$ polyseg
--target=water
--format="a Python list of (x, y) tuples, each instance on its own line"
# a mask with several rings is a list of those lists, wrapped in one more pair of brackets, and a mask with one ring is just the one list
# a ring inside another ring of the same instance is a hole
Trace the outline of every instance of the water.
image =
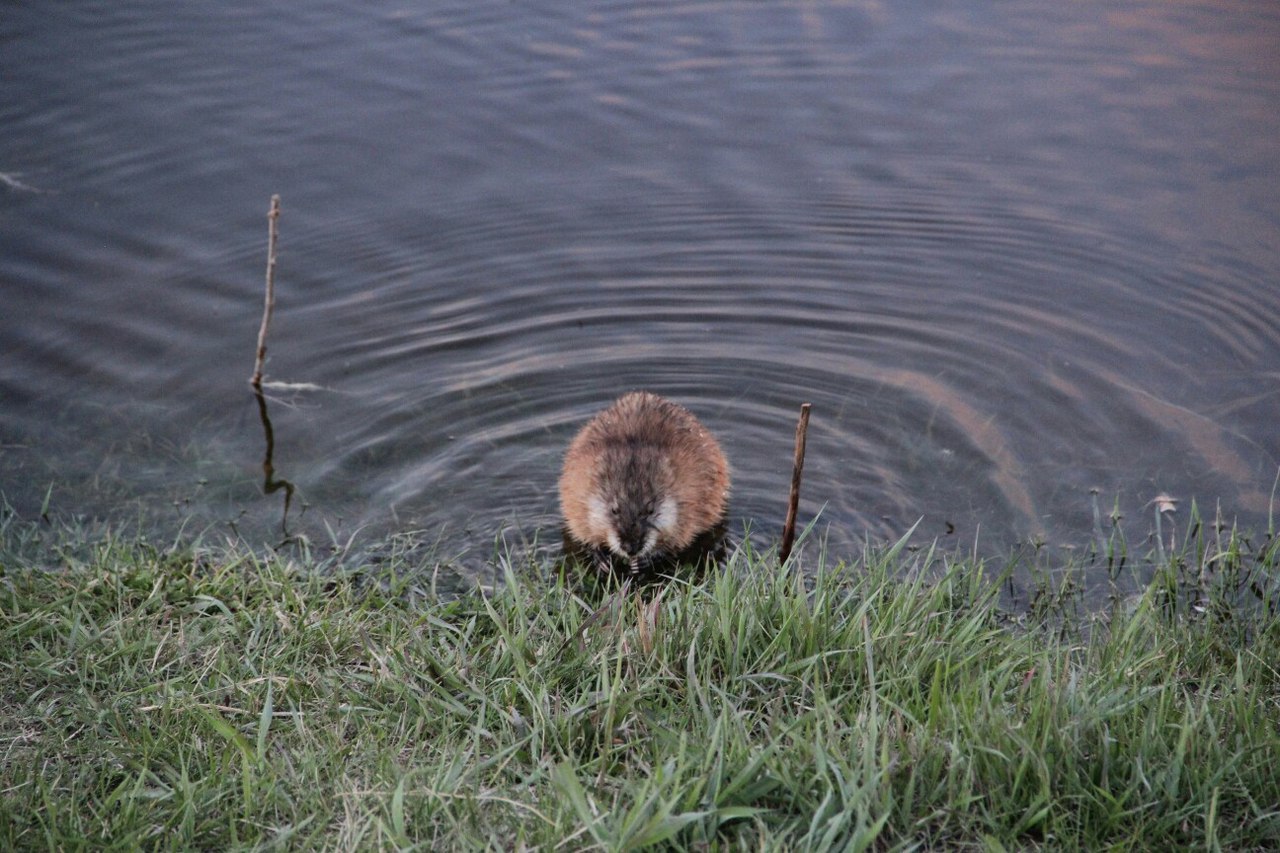
[(1140, 535), (1153, 525), (1156, 495), (1180, 499), (1164, 528), (1184, 529), (1192, 500), (1259, 530), (1267, 527), (1280, 447), (1280, 12), (1249, 2), (816, 3), (460, 4), (11, 4), (0, 19), (0, 488), (19, 513), (60, 512), (279, 540), (283, 491), (263, 494), (264, 429), (247, 385), (261, 310), (268, 198), (284, 198), (268, 378), (324, 390), (271, 392), (274, 474), (296, 485), (288, 529), (343, 540), (420, 528), (475, 572), (498, 537), (554, 539), (559, 458), (576, 427), (623, 390), (646, 387), (686, 403), (719, 435), (735, 470), (733, 525), (770, 541), (784, 516), (798, 404), (814, 403), (800, 520), (816, 515), (838, 550), (919, 526), (918, 538), (995, 552), (1025, 541), (1080, 548), (1093, 540), (1092, 489)]

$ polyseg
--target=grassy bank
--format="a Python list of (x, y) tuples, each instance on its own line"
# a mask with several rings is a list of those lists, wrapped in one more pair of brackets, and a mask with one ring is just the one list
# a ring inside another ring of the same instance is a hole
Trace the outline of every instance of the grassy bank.
[(1056, 577), (1020, 615), (1001, 611), (998, 578), (971, 562), (893, 548), (844, 563), (809, 552), (808, 582), (747, 551), (700, 584), (671, 584), (659, 596), (589, 598), (545, 565), (510, 565), (502, 589), (445, 602), (414, 593), (423, 567), (392, 559), (373, 571), (320, 571), (306, 555), (262, 557), (230, 546), (162, 548), (104, 537), (90, 547), (78, 533), (7, 519), (0, 566), (0, 847), (7, 849), (102, 847), (439, 848), (461, 847), (881, 849), (915, 846), (955, 848), (1273, 848), (1280, 844), (1280, 567), (1276, 544), (1201, 533), (1166, 555), (1146, 593), (1087, 618)]

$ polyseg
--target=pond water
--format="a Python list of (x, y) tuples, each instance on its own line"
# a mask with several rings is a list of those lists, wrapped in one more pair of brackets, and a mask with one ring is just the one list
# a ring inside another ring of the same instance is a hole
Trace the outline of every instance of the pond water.
[(685, 403), (720, 437), (735, 470), (732, 525), (770, 542), (782, 525), (798, 405), (813, 403), (801, 509), (839, 550), (899, 534), (921, 518), (917, 539), (994, 552), (1028, 541), (1085, 548), (1094, 540), (1092, 490), (1140, 536), (1153, 526), (1157, 495), (1179, 499), (1166, 524), (1186, 527), (1191, 501), (1260, 530), (1269, 524), (1280, 446), (1280, 8), (1248, 2), (917, 2), (429, 3), (11, 3), (0, 20), (0, 486), (18, 513), (59, 512), (267, 540), (280, 538), (283, 491), (263, 494), (264, 429), (248, 385), (262, 305), (269, 196), (284, 199), (267, 379), (321, 388), (270, 392), (274, 474), (297, 486), (287, 526), (325, 541), (425, 529), (445, 555), (479, 571), (498, 537), (553, 540), (560, 455), (578, 425), (624, 390), (646, 387)]

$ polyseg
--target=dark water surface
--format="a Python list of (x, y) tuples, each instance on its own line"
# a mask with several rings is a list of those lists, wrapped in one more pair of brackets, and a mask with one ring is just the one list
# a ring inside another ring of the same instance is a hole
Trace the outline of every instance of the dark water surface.
[(322, 386), (323, 391), (272, 391), (275, 472), (298, 486), (289, 527), (323, 539), (423, 527), (466, 564), (481, 565), (501, 530), (518, 537), (554, 527), (559, 457), (577, 425), (623, 390), (644, 387), (683, 401), (719, 434), (736, 471), (732, 518), (771, 540), (783, 518), (797, 405), (813, 402), (801, 520), (820, 510), (836, 546), (900, 533), (922, 516), (920, 538), (997, 549), (1039, 537), (1058, 547), (1092, 541), (1091, 488), (1145, 532), (1158, 494), (1181, 500), (1168, 523), (1185, 525), (1192, 499), (1256, 529), (1267, 527), (1280, 445), (1280, 8), (1253, 2), (791, 3), (203, 3), (7, 4), (0, 23), (0, 489), (21, 514), (53, 509), (111, 519), (146, 514), (162, 527), (235, 531), (260, 541), (278, 537), (283, 492), (263, 495), (263, 430), (247, 384), (261, 309), (268, 197), (283, 196), (276, 313), (267, 378)]

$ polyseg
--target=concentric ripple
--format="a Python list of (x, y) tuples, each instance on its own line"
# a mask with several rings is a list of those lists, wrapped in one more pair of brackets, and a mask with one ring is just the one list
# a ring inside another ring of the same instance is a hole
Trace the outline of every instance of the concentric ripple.
[[(798, 405), (813, 402), (801, 515), (842, 551), (919, 525), (920, 536), (995, 553), (1026, 540), (1075, 547), (1092, 541), (1093, 493), (1146, 530), (1157, 494), (1183, 501), (1168, 523), (1183, 528), (1191, 500), (1259, 529), (1269, 525), (1280, 454), (1280, 171), (1276, 11), (1154, 1), (1109, 10), (1045, 2), (1024, 6), (741, 2), (539, 8), (480, 2), (407, 7), (227, 3), (172, 9), (151, 3), (12, 10), (0, 30), (0, 172), (15, 179), (0, 183), (0, 486), (21, 513), (54, 507), (109, 518), (135, 505), (173, 507), (172, 525), (227, 530), (263, 541), (303, 531), (315, 539), (421, 527), (469, 569), (482, 567), (498, 535), (554, 540), (559, 459), (575, 428), (620, 393), (642, 387), (684, 402), (719, 435), (734, 468), (733, 529), (767, 544), (782, 525)], [(268, 348), (273, 458), (264, 470), (265, 433), (246, 385), (262, 303), (266, 203), (272, 192), (283, 195), (276, 311)], [(279, 493), (262, 494), (267, 472), (296, 484), (298, 499), (281, 525)]]

